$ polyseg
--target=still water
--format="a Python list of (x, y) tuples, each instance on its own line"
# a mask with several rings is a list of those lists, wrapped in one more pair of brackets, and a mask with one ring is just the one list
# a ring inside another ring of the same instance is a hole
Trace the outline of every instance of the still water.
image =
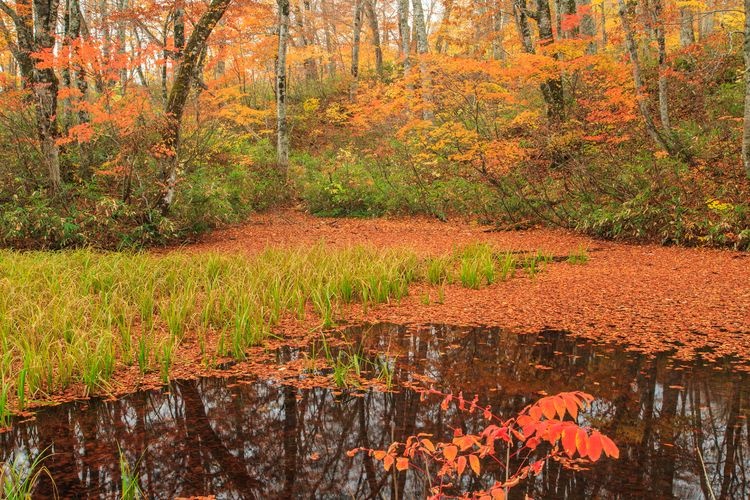
[[(456, 426), (473, 433), (485, 423), (480, 416), (440, 410), (439, 399), (420, 400), (420, 395), (410, 390), (391, 392), (297, 388), (259, 380), (204, 379), (174, 382), (168, 390), (137, 393), (115, 401), (93, 401), (63, 405), (39, 411), (34, 421), (16, 423), (11, 431), (0, 435), (0, 460), (23, 460), (47, 448), (51, 454), (45, 461), (61, 498), (117, 498), (120, 492), (119, 448), (137, 469), (140, 484), (147, 497), (168, 499), (202, 495), (223, 498), (423, 498), (426, 481), (416, 473), (385, 474), (380, 465), (362, 454), (350, 459), (345, 452), (356, 447), (385, 448), (392, 442), (423, 431), (446, 439)], [(554, 498), (702, 498), (745, 499), (750, 495), (750, 391), (746, 376), (727, 363), (720, 365), (674, 363), (667, 353), (648, 356), (575, 339), (560, 332), (548, 331), (530, 335), (514, 335), (498, 329), (437, 326), (413, 328), (379, 323), (346, 331), (360, 353), (388, 353), (396, 383), (432, 380), (436, 388), (478, 396), (483, 404), (491, 404), (495, 413), (508, 417), (539, 397), (541, 391), (551, 394), (566, 390), (583, 390), (598, 397), (585, 418), (613, 438), (622, 451), (620, 460), (605, 459), (587, 471), (573, 473), (551, 462), (537, 478), (513, 490), (513, 497)], [(490, 485), (502, 472), (489, 466), (479, 478), (466, 476), (461, 488), (474, 489)], [(43, 499), (52, 496), (52, 483), (45, 477), (39, 483), (35, 495)], [(284, 348), (278, 354), (280, 363), (311, 354)]]

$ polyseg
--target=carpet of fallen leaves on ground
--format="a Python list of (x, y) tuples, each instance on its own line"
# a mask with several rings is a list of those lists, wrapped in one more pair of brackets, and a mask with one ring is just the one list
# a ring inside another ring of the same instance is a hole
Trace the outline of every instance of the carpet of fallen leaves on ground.
[(568, 330), (577, 335), (604, 342), (613, 342), (646, 351), (676, 350), (677, 358), (689, 359), (710, 347), (711, 352), (701, 354), (705, 359), (731, 355), (750, 362), (750, 253), (708, 249), (626, 244), (597, 240), (560, 230), (536, 229), (521, 231), (494, 231), (491, 227), (462, 222), (444, 222), (422, 218), (384, 219), (334, 219), (317, 218), (292, 210), (255, 215), (249, 224), (216, 232), (189, 248), (193, 251), (238, 251), (257, 252), (268, 246), (289, 247), (312, 245), (321, 241), (334, 246), (368, 244), (380, 247), (408, 247), (423, 255), (444, 254), (459, 246), (476, 242), (487, 242), (497, 250), (544, 251), (563, 257), (583, 247), (588, 249), (590, 260), (585, 264), (554, 263), (533, 279), (518, 273), (516, 278), (476, 291), (454, 285), (446, 287), (444, 303), (424, 305), (422, 298), (431, 291), (424, 285), (412, 286), (409, 297), (401, 301), (370, 309), (364, 315), (360, 306), (353, 306), (342, 312), (348, 322), (381, 321), (410, 324), (436, 323), (499, 326), (521, 333), (535, 333), (544, 328)]
[[(412, 325), (435, 323), (471, 326), (499, 326), (517, 333), (536, 333), (545, 328), (570, 331), (573, 335), (648, 352), (673, 350), (677, 359), (692, 360), (699, 351), (705, 360), (734, 356), (738, 369), (750, 370), (750, 254), (717, 250), (623, 244), (596, 240), (560, 230), (543, 229), (503, 232), (472, 223), (439, 221), (421, 218), (395, 219), (323, 219), (290, 210), (256, 215), (245, 225), (215, 232), (196, 244), (161, 251), (211, 251), (256, 253), (268, 247), (306, 247), (322, 242), (332, 246), (366, 244), (381, 247), (409, 247), (421, 255), (441, 255), (468, 243), (487, 242), (499, 251), (545, 251), (561, 258), (582, 248), (588, 249), (589, 261), (582, 265), (555, 261), (533, 279), (519, 271), (513, 279), (474, 291), (454, 284), (445, 286), (443, 303), (437, 303), (438, 289), (424, 284), (411, 285), (409, 296), (400, 301), (368, 308), (366, 314), (358, 303), (338, 309), (342, 325), (381, 321)], [(307, 320), (300, 321), (289, 315), (276, 327), (278, 337), (248, 351), (246, 361), (236, 362), (231, 359), (203, 360), (197, 341), (189, 332), (177, 351), (170, 375), (172, 379), (188, 379), (202, 376), (263, 377), (304, 387), (331, 386), (330, 378), (320, 374), (311, 374), (304, 357), (280, 364), (275, 350), (283, 346), (305, 348), (322, 333), (312, 307), (308, 307)], [(114, 379), (96, 394), (114, 398), (138, 390), (162, 388), (164, 384), (158, 372), (142, 375), (135, 366), (118, 366)], [(87, 394), (82, 384), (75, 384), (61, 394), (50, 395), (30, 404), (29, 409), (79, 399)], [(208, 340), (208, 352), (215, 352), (218, 334)], [(380, 382), (362, 380), (362, 389)], [(426, 305), (423, 298), (429, 294), (433, 299)], [(336, 342), (333, 332), (327, 339)]]

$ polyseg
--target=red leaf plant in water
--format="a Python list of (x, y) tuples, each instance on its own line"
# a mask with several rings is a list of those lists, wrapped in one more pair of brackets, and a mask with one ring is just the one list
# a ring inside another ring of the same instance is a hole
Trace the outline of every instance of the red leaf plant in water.
[[(579, 412), (586, 409), (594, 399), (592, 395), (578, 391), (546, 396), (527, 406), (515, 417), (505, 420), (493, 414), (490, 406), (480, 406), (477, 398), (466, 400), (461, 393), (456, 396), (431, 389), (422, 392), (422, 400), (429, 395), (442, 396), (441, 410), (446, 412), (453, 403), (460, 411), (471, 413), (481, 412), (488, 423), (479, 434), (466, 434), (455, 428), (453, 440), (446, 442), (432, 441), (433, 435), (422, 433), (408, 437), (405, 442), (394, 442), (385, 450), (358, 448), (348, 451), (350, 458), (359, 453), (367, 453), (382, 463), (386, 471), (392, 470), (403, 471), (411, 468), (424, 474), (429, 482), (432, 500), (446, 498), (449, 490), (454, 486), (453, 481), (465, 473), (481, 474), (483, 461), (495, 462), (505, 470), (505, 479), (494, 483), (488, 490), (471, 492), (460, 497), (487, 500), (505, 499), (509, 490), (527, 478), (540, 473), (546, 461), (553, 460), (570, 469), (579, 469), (599, 460), (603, 455), (617, 459), (620, 451), (612, 440), (598, 431), (577, 424)], [(511, 458), (520, 460), (520, 466), (514, 471), (509, 470)], [(532, 454), (540, 451), (544, 453), (532, 458)], [(499, 453), (496, 447), (499, 443), (502, 447)]]

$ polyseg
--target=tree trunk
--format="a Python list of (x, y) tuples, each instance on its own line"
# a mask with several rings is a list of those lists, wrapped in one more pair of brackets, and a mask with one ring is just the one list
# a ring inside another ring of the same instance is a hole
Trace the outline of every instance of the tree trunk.
[(417, 54), (424, 54), (428, 53), (429, 49), (427, 38), (426, 28), (423, 8), (421, 0), (413, 0), (413, 16), (416, 35), (417, 49)]
[[(542, 84), (541, 88), (547, 107), (547, 113), (549, 121), (562, 121), (564, 116), (564, 100), (562, 79), (559, 77), (549, 79)], [(554, 43), (554, 37), (552, 27), (552, 23), (549, 0), (536, 0), (536, 11), (534, 17), (537, 23), (539, 35), (539, 45), (542, 47)]]
[(212, 0), (207, 10), (200, 18), (196, 24), (184, 48), (167, 101), (166, 110), (166, 124), (162, 136), (163, 143), (169, 156), (164, 160), (162, 170), (162, 185), (158, 205), (164, 215), (168, 213), (174, 200), (178, 172), (179, 160), (180, 125), (186, 103), (191, 89), (203, 54), (209, 37), (216, 25), (228, 8), (230, 0)]
[(679, 8), (680, 18), (680, 44), (683, 48), (695, 43), (694, 16), (692, 8)]
[(535, 51), (528, 19), (528, 14), (526, 0), (514, 0), (513, 5), (513, 9), (516, 25), (516, 26), (523, 49), (526, 53), (533, 54)]
[(745, 14), (744, 35), (744, 45), (745, 77), (744, 119), (742, 150), (743, 163), (746, 175), (750, 179), (750, 0), (744, 0)]
[(587, 48), (587, 53), (592, 54), (596, 53), (597, 49), (597, 45), (595, 40), (596, 32), (596, 25), (593, 17), (591, 13), (591, 4), (590, 0), (576, 0), (576, 10), (581, 13), (580, 28), (580, 32), (585, 38), (590, 40), (590, 43)]
[(639, 109), (648, 133), (657, 144), (671, 155), (675, 153), (667, 137), (664, 137), (656, 127), (648, 105), (647, 96), (644, 87), (641, 74), (640, 61), (638, 54), (638, 50), (630, 20), (633, 14), (631, 3), (631, 8), (624, 2), (627, 0), (618, 0), (619, 14), (621, 20), (625, 38), (626, 49), (630, 57), (635, 91)]
[(4, 2), (0, 0), (0, 10), (10, 17), (14, 23), (17, 41), (11, 49), (18, 63), (25, 86), (29, 87), (33, 95), (39, 143), (43, 161), (46, 167), (50, 192), (55, 195), (61, 191), (62, 181), (59, 160), (57, 109), (58, 87), (59, 82), (55, 73), (51, 67), (38, 68), (39, 58), (34, 54), (52, 52), (55, 45), (55, 32), (57, 24), (59, 4), (58, 0), (34, 0), (31, 4), (26, 0), (18, 0), (15, 11)]
[(504, 15), (501, 4), (496, 0), (495, 0), (493, 12), (493, 27), (492, 48), (493, 60), (506, 60), (506, 52), (503, 46), (503, 34), (505, 22)]
[(454, 3), (454, 0), (445, 0), (444, 5), (444, 11), (435, 46), (435, 52), (439, 54), (447, 52), (449, 44), (446, 39), (445, 32), (447, 31), (451, 16)]
[(428, 53), (429, 49), (422, 3), (422, 0), (413, 0), (413, 6), (414, 10), (413, 14), (417, 43), (417, 51), (420, 57), (419, 63), (422, 89), (421, 89), (423, 105), (422, 116), (424, 120), (431, 121), (434, 119), (433, 105), (433, 99), (431, 90), (432, 84), (428, 66), (424, 56)]
[(705, 12), (701, 13), (699, 24), (699, 32), (700, 40), (702, 41), (713, 33), (715, 21), (715, 15), (713, 11), (716, 9), (715, 0), (707, 0), (705, 3)]
[(375, 55), (376, 72), (380, 77), (383, 72), (383, 54), (381, 42), (379, 23), (377, 14), (376, 3), (377, 0), (364, 0), (374, 47)]
[(276, 93), (277, 115), (277, 161), (279, 169), (283, 177), (286, 178), (289, 162), (289, 150), (290, 146), (289, 141), (287, 117), (287, 53), (289, 34), (289, 17), (290, 9), (289, 0), (277, 0), (278, 10), (278, 51), (276, 63)]
[(410, 29), (408, 21), (409, 13), (409, 0), (398, 0), (398, 13), (400, 42), (400, 49), (399, 51), (403, 60), (403, 68), (404, 78), (408, 77), (411, 63), (410, 62)]
[(359, 58), (361, 35), (363, 8), (363, 0), (355, 0), (353, 18), (353, 29), (352, 56), (350, 72), (356, 83), (359, 76)]
[(658, 49), (658, 66), (659, 70), (658, 83), (658, 97), (660, 118), (663, 132), (666, 137), (671, 137), (672, 135), (669, 113), (667, 70), (667, 60), (665, 34), (665, 28), (663, 20), (663, 8), (661, 0), (653, 0), (653, 6), (652, 15), (656, 40)]

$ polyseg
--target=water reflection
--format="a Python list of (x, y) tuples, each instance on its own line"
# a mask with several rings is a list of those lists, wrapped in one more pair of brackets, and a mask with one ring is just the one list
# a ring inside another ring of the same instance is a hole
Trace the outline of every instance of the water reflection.
[[(118, 442), (132, 464), (140, 459), (140, 483), (149, 498), (169, 498), (213, 494), (220, 498), (406, 498), (423, 496), (426, 486), (416, 474), (387, 475), (366, 456), (346, 457), (346, 450), (356, 447), (385, 447), (393, 440), (422, 431), (447, 436), (456, 425), (471, 433), (482, 425), (481, 416), (439, 411), (439, 401), (420, 402), (414, 391), (337, 395), (326, 389), (301, 390), (268, 382), (209, 380), (176, 383), (169, 392), (139, 393), (115, 402), (64, 405), (40, 412), (35, 421), (17, 424), (10, 433), (0, 434), (0, 459), (32, 455), (49, 446), (53, 454), (46, 462), (63, 498), (117, 497), (119, 490)], [(537, 498), (710, 498), (709, 489), (718, 498), (747, 498), (750, 493), (747, 474), (750, 461), (750, 404), (745, 375), (711, 366), (673, 364), (666, 355), (655, 358), (596, 347), (552, 331), (530, 336), (509, 335), (493, 329), (435, 327), (411, 330), (393, 325), (375, 325), (362, 332), (352, 331), (367, 349), (389, 350), (398, 354), (396, 380), (433, 379), (437, 387), (478, 395), (500, 414), (511, 414), (538, 397), (537, 393), (581, 389), (600, 397), (589, 415), (592, 424), (613, 435), (621, 450), (621, 460), (602, 462), (589, 471), (575, 474), (551, 463), (535, 481), (514, 493), (521, 499), (525, 493)], [(481, 478), (466, 477), (463, 488), (490, 484), (501, 471), (487, 467)], [(50, 483), (41, 481), (37, 493), (40, 498), (51, 496)], [(286, 351), (282, 357), (297, 357), (301, 353)]]

